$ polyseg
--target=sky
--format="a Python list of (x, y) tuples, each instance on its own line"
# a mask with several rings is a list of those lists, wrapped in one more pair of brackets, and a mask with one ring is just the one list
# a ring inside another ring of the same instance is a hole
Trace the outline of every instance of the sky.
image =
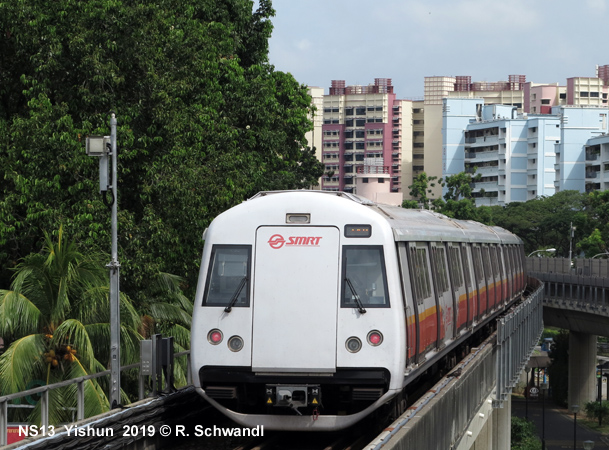
[(271, 0), (277, 15), (271, 19), (274, 29), (269, 45), (269, 58), (276, 70), (291, 73), (300, 84), (323, 87), (327, 93), (332, 80), (345, 80), (347, 85), (367, 85), (373, 83), (375, 78), (391, 78), (397, 98), (414, 99), (423, 97), (424, 77), (470, 75), (473, 81), (507, 81), (509, 75), (526, 75), (526, 80), (536, 83), (557, 83), (564, 86), (568, 77), (595, 76), (595, 66), (609, 64), (609, 0), (285, 0)]

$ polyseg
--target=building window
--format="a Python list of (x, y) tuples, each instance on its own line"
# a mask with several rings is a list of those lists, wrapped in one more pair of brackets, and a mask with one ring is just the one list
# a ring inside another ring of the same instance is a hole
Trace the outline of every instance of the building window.
[(560, 99), (566, 99), (567, 96), (566, 93), (560, 93), (559, 96)]
[(363, 178), (362, 181), (362, 183), (368, 183), (369, 181), (369, 179), (367, 178)]
[(590, 97), (599, 98), (599, 92), (590, 92)]
[(356, 142), (355, 147), (357, 149), (364, 149), (365, 143), (363, 142)]
[(383, 178), (378, 178), (378, 183), (384, 183), (385, 179)]
[(354, 121), (353, 119), (347, 119), (345, 122), (346, 127), (353, 127)]
[(550, 99), (542, 99), (541, 102), (542, 105), (549, 105), (551, 101)]
[(366, 120), (367, 119), (356, 119), (355, 124), (356, 127), (361, 127), (365, 126)]
[(365, 115), (366, 113), (366, 108), (364, 107), (356, 107), (355, 112), (356, 115)]
[(589, 97), (589, 92), (583, 91), (580, 92), (580, 97)]
[(364, 138), (365, 136), (365, 131), (363, 130), (356, 130), (355, 133), (355, 137), (358, 138)]

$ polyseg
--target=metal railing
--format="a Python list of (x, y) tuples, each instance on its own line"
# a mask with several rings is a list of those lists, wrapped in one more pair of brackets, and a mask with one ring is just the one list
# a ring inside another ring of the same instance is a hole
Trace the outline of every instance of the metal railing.
[(573, 266), (568, 258), (552, 258), (532, 257), (526, 259), (527, 272), (533, 272), (549, 274), (560, 274), (609, 278), (609, 259), (577, 258), (573, 260)]
[[(110, 375), (112, 371), (109, 369), (104, 371), (80, 377), (11, 394), (0, 396), (0, 446), (7, 445), (8, 413), (9, 402), (26, 397), (40, 394), (41, 418), (41, 426), (46, 431), (49, 426), (49, 392), (53, 390), (63, 388), (75, 384), (77, 385), (76, 398), (77, 398), (76, 417), (77, 421), (85, 419), (85, 382), (91, 380)], [(139, 387), (138, 391), (140, 400), (146, 397), (145, 392), (145, 388), (146, 376), (142, 376), (142, 363), (140, 362), (120, 367), (121, 372), (132, 369), (139, 369), (140, 373), (139, 380)], [(190, 350), (187, 351), (175, 353), (174, 358), (186, 356), (187, 360), (187, 384), (191, 384), (190, 373)], [(150, 394), (154, 394), (156, 390), (156, 384), (155, 387)]]
[(493, 402), (495, 407), (502, 407), (509, 396), (529, 358), (540, 337), (543, 330), (543, 308), (544, 286), (539, 280), (529, 277), (526, 285), (534, 290), (524, 301), (511, 311), (497, 320), (497, 369), (496, 396)]

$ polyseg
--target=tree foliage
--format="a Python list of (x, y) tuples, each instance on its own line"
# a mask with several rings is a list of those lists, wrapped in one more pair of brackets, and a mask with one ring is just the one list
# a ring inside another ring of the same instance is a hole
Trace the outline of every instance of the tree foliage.
[[(47, 233), (42, 252), (28, 255), (15, 268), (11, 289), (0, 289), (0, 332), (7, 350), (0, 356), (0, 393), (5, 394), (22, 391), (36, 384), (44, 385), (98, 372), (109, 368), (110, 354), (109, 342), (110, 330), (110, 318), (108, 272), (104, 262), (106, 255), (91, 253), (82, 253), (74, 241), (67, 239), (61, 227), (56, 241)], [(179, 286), (181, 280), (177, 277), (161, 273), (152, 279), (145, 293), (146, 303), (140, 305), (141, 313), (137, 311), (129, 297), (122, 292), (120, 297), (121, 335), (121, 365), (135, 363), (139, 358), (139, 340), (159, 331), (173, 336), (177, 351), (185, 350), (190, 339), (192, 304), (182, 293)], [(102, 377), (101, 381), (89, 380), (85, 385), (87, 415), (96, 415), (108, 409), (108, 383)], [(51, 400), (56, 405), (76, 407), (75, 386), (52, 391)], [(53, 408), (53, 423), (69, 421), (71, 412), (65, 408)], [(186, 382), (184, 367), (177, 366), (176, 378), (178, 382)], [(129, 392), (123, 392), (123, 401), (129, 402)], [(131, 380), (124, 376), (127, 387)]]
[(515, 416), (511, 416), (511, 450), (540, 450), (543, 445), (537, 436), (535, 425), (529, 420)]
[[(119, 190), (119, 239), (123, 279), (121, 285), (135, 296), (158, 271), (183, 275), (192, 286), (201, 250), (201, 235), (213, 216), (261, 190), (299, 188), (312, 184), (323, 173), (304, 136), (311, 126), (309, 119), (310, 97), (291, 75), (275, 71), (268, 61), (268, 42), (272, 29), (270, 18), (274, 13), (270, 0), (261, 0), (255, 12), (250, 0), (162, 0), (157, 2), (102, 0), (47, 2), (18, 0), (0, 3), (0, 175), (0, 267), (9, 268), (36, 248), (42, 230), (57, 229), (62, 222), (67, 232), (88, 246), (107, 248), (109, 240), (109, 214), (97, 193), (98, 160), (84, 155), (84, 136), (109, 134), (109, 111), (116, 111), (118, 122)], [(5, 270), (0, 277), (5, 284), (10, 276)]]

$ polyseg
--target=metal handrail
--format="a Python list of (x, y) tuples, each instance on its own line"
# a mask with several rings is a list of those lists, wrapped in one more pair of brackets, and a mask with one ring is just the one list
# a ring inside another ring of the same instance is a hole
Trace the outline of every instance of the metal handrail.
[[(48, 395), (51, 390), (62, 388), (73, 384), (77, 384), (77, 421), (84, 419), (84, 382), (90, 380), (111, 374), (111, 369), (100, 372), (30, 389), (11, 394), (0, 396), (0, 446), (7, 445), (8, 411), (8, 402), (17, 399), (37, 394), (42, 394), (40, 399), (41, 403), (41, 424), (46, 431), (49, 425), (49, 416), (48, 412), (49, 402)], [(175, 353), (173, 358), (187, 355), (187, 382), (191, 384), (190, 375), (190, 349), (186, 351)], [(139, 367), (141, 373), (141, 362), (138, 362), (120, 367), (121, 372)], [(140, 375), (139, 380), (140, 387), (139, 394), (140, 400), (144, 398), (143, 391), (144, 376)]]

